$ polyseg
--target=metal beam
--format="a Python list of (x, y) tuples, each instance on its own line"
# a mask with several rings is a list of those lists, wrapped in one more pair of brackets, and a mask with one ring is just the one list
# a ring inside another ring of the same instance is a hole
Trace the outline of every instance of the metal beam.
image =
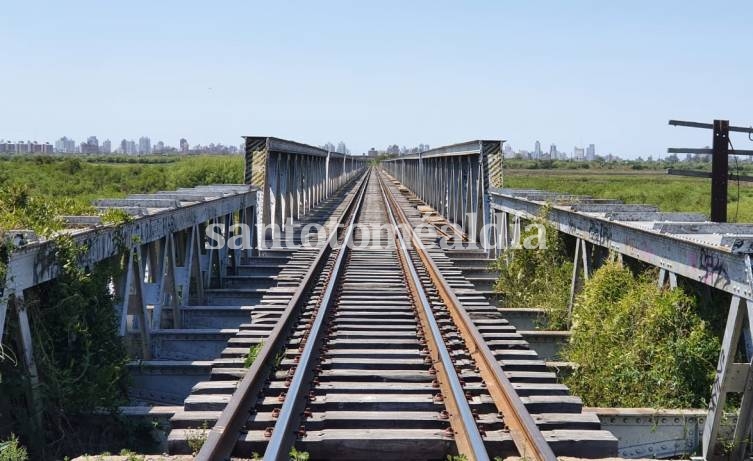
[[(664, 233), (647, 226), (642, 222), (610, 220), (606, 212), (602, 215), (586, 215), (565, 206), (554, 205), (549, 208), (548, 219), (559, 231), (669, 271), (740, 297), (751, 299), (753, 295), (747, 276), (743, 250), (753, 251), (753, 245), (745, 245), (746, 239), (742, 236), (720, 234), (714, 235), (690, 235)], [(526, 219), (538, 218), (545, 204), (491, 190), (491, 205), (493, 209)], [(739, 241), (739, 249), (734, 246)]]
[[(713, 129), (715, 125), (708, 123), (695, 122), (674, 120), (669, 120), (669, 125), (675, 126), (679, 126), (696, 128)], [(729, 131), (753, 134), (753, 127), (749, 127), (729, 126)]]
[[(78, 262), (81, 266), (90, 266), (141, 245), (147, 245), (162, 239), (176, 232), (192, 229), (198, 224), (256, 206), (257, 191), (249, 186), (234, 186), (223, 190), (236, 191), (230, 195), (217, 196), (214, 191), (211, 196), (205, 195), (203, 191), (216, 190), (212, 188), (188, 189), (192, 195), (203, 195), (205, 200), (201, 202), (184, 202), (186, 205), (161, 210), (120, 225), (109, 225), (65, 230), (65, 234), (71, 237), (75, 245), (85, 249)], [(2, 334), (9, 299), (14, 296), (22, 296), (24, 291), (57, 277), (59, 269), (54, 257), (55, 247), (55, 240), (37, 240), (18, 247), (11, 253), (7, 266), (6, 280), (0, 304), (0, 341)], [(194, 243), (198, 245), (197, 238), (204, 239), (204, 235), (193, 238)]]

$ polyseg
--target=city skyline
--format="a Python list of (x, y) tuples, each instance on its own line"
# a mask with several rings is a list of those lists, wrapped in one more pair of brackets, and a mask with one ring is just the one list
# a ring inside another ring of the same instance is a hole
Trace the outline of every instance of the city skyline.
[(237, 154), (243, 151), (243, 144), (234, 145), (219, 143), (210, 143), (206, 145), (198, 144), (190, 145), (186, 138), (181, 138), (176, 147), (159, 140), (153, 144), (150, 136), (140, 136), (137, 140), (124, 138), (114, 143), (109, 139), (105, 139), (100, 143), (98, 136), (88, 136), (79, 143), (73, 137), (63, 136), (53, 141), (23, 140), (14, 141), (10, 138), (0, 137), (0, 154), (16, 154), (35, 153), (50, 154), (55, 153), (78, 154), (111, 154), (144, 155), (166, 153), (193, 153), (200, 152)]
[[(26, 140), (13, 141), (0, 137), (0, 154), (19, 154), (28, 153), (107, 154), (143, 155), (169, 153), (197, 153), (201, 152), (235, 154), (242, 153), (245, 148), (243, 142), (238, 146), (217, 143), (191, 145), (186, 138), (180, 138), (176, 147), (160, 140), (153, 144), (150, 136), (140, 136), (137, 140), (124, 138), (113, 147), (111, 139), (105, 139), (100, 144), (98, 136), (89, 136), (79, 144), (72, 138), (63, 136), (52, 142), (46, 140), (42, 142)], [(510, 142), (503, 142), (502, 149), (506, 158), (522, 158), (536, 160), (568, 160), (591, 161), (601, 158), (612, 160), (631, 160), (616, 153), (608, 152), (597, 154), (595, 144), (591, 143), (583, 146), (574, 146), (571, 151), (560, 151), (555, 143), (550, 144), (548, 151), (543, 151), (541, 140), (536, 140), (532, 150), (522, 149), (515, 150)], [(421, 143), (413, 147), (400, 146), (396, 144), (388, 144), (385, 148), (377, 149), (373, 146), (365, 152), (352, 152), (345, 142), (339, 141), (337, 145), (329, 141), (317, 147), (334, 152), (373, 156), (379, 153), (394, 155), (422, 152), (430, 150), (430, 145)], [(660, 159), (665, 156), (660, 153), (655, 158)]]
[[(134, 2), (107, 5), (74, 0), (70, 2), (10, 2), (0, 18), (0, 58), (20, 71), (1, 73), (0, 86), (5, 89), (0, 125), (14, 139), (41, 139), (48, 133), (64, 133), (81, 141), (92, 132), (117, 144), (117, 133), (152, 133), (152, 138), (175, 141), (185, 135), (204, 145), (217, 138), (239, 144), (243, 135), (270, 135), (317, 145), (324, 139), (343, 139), (356, 153), (384, 143), (445, 145), (471, 139), (502, 139), (527, 147), (543, 137), (560, 146), (582, 146), (589, 140), (607, 151), (630, 157), (662, 154), (668, 146), (710, 144), (710, 133), (666, 126), (669, 118), (708, 122), (719, 117), (745, 127), (753, 123), (753, 96), (742, 90), (753, 78), (753, 65), (740, 54), (753, 13), (746, 2), (734, 1), (723, 11), (700, 1), (634, 2), (629, 5), (590, 1), (523, 3), (480, 1), (469, 4), (388, 1), (370, 4), (344, 2), (252, 4), (232, 1), (220, 9), (198, 2)], [(242, 17), (254, 17), (254, 27), (243, 27)], [(733, 137), (734, 145), (748, 145), (747, 137)], [(59, 25), (86, 23), (61, 33)], [(140, 72), (123, 65), (137, 61)], [(717, 72), (734, 65), (735, 72)], [(129, 33), (129, 24), (140, 33)]]

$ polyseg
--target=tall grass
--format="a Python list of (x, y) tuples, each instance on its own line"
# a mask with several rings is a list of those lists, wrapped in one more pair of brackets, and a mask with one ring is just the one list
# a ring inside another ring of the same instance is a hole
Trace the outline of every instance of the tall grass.
[(132, 164), (111, 163), (101, 164), (88, 162), (81, 158), (26, 157), (22, 158), (0, 157), (0, 229), (27, 228), (42, 231), (47, 227), (59, 227), (60, 223), (55, 218), (60, 215), (95, 214), (90, 204), (94, 198), (115, 198), (134, 193), (145, 193), (206, 184), (229, 183), (243, 183), (243, 158), (239, 156), (199, 156), (178, 159), (171, 163), (156, 163)]
[[(636, 172), (628, 170), (513, 170), (507, 169), (504, 173), (504, 187), (548, 190), (573, 194), (589, 195), (600, 198), (619, 199), (629, 203), (641, 203), (657, 205), (663, 211), (699, 212), (708, 216), (710, 205), (710, 179), (671, 176), (654, 171), (650, 172)], [(753, 184), (741, 182), (739, 189), (739, 204), (737, 183), (730, 180), (728, 195), (728, 217), (730, 221), (745, 222), (753, 222)]]
[(573, 373), (565, 379), (566, 384), (590, 406), (596, 406), (701, 408), (707, 405), (720, 343), (705, 321), (698, 316), (696, 301), (680, 289), (658, 289), (653, 271), (637, 276), (617, 263), (607, 263), (595, 272), (582, 291), (575, 306), (571, 341), (564, 351), (564, 358), (577, 364)]
[[(553, 227), (545, 224), (544, 219), (538, 219), (537, 223), (545, 225), (546, 235), (543, 247), (538, 249), (512, 248), (506, 250), (496, 263), (500, 274), (494, 290), (502, 295), (501, 305), (508, 308), (543, 308), (546, 312), (546, 328), (556, 330), (567, 329), (567, 306), (569, 299), (570, 280), (573, 268), (572, 262), (567, 258), (562, 235)], [(522, 240), (533, 235), (531, 231), (531, 235), (525, 234), (521, 236)]]

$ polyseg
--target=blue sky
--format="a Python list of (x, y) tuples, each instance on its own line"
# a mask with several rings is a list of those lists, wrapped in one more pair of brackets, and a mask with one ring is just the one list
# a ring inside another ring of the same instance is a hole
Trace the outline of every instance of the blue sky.
[[(669, 118), (705, 121), (724, 117), (739, 125), (753, 125), (753, 6), (750, 2), (654, 1), (609, 2), (605, 1), (534, 2), (510, 1), (239, 2), (148, 1), (4, 1), (0, 13), (0, 138), (50, 140), (67, 134), (79, 140), (90, 135), (118, 140), (146, 135), (176, 146), (181, 136), (193, 143), (240, 143), (242, 135), (271, 135), (313, 144), (343, 140), (356, 152), (395, 143), (409, 146), (425, 143), (435, 146), (476, 138), (506, 139), (516, 148), (532, 149), (535, 139), (570, 152), (574, 146), (595, 142), (598, 152), (631, 155), (661, 154), (670, 146), (700, 147), (710, 143), (710, 132), (666, 126)], [(753, 142), (735, 137), (735, 147), (752, 149)]]

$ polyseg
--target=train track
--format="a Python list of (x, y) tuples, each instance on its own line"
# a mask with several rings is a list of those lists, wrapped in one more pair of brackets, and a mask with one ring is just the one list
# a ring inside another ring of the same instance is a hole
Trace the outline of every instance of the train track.
[[(289, 459), (292, 447), (309, 453), (313, 459), (439, 459), (458, 454), (470, 460), (484, 460), (516, 454), (531, 459), (553, 460), (556, 454), (613, 454), (617, 447), (590, 418), (583, 418), (564, 386), (558, 385), (505, 320), (491, 314), (483, 303), (463, 301), (456, 292), (464, 285), (433, 244), (438, 233), (419, 234), (413, 229), (419, 219), (394, 183), (373, 168), (359, 183), (338, 221), (346, 225), (330, 234), (327, 244), (320, 248), (300, 286), (265, 341), (252, 367), (244, 374), (197, 455), (197, 459), (251, 458), (254, 452), (269, 460)], [(373, 230), (385, 224), (397, 231), (374, 234)]]

